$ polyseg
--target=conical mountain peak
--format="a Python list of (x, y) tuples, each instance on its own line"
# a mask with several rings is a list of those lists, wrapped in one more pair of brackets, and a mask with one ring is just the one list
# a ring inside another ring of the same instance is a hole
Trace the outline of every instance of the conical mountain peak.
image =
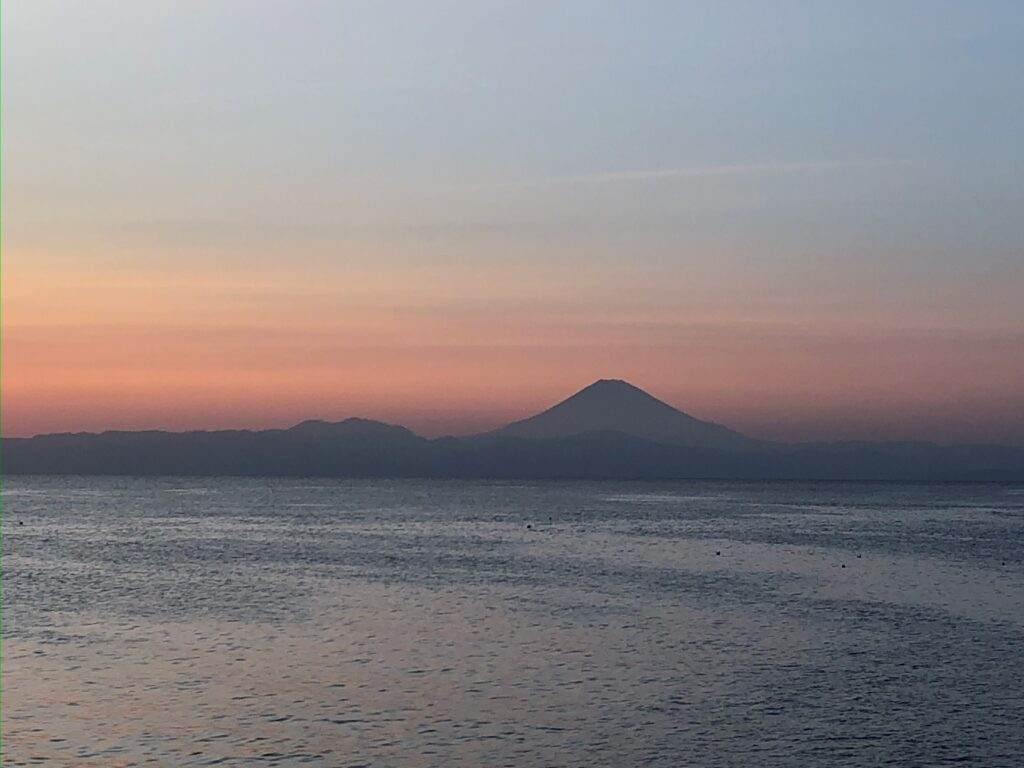
[(715, 448), (741, 448), (753, 443), (750, 439), (717, 424), (697, 419), (673, 407), (626, 381), (618, 379), (601, 379), (540, 414), (511, 424), (497, 431), (496, 435), (537, 439), (563, 437), (590, 432), (616, 432), (668, 444)]
[(640, 388), (622, 379), (599, 379), (578, 392), (569, 399), (580, 397), (618, 398), (624, 400), (632, 398), (640, 398), (648, 400), (657, 400), (653, 396)]
[(643, 390), (622, 379), (599, 379), (576, 394), (581, 394), (585, 392), (635, 392), (647, 395)]
[(643, 391), (623, 379), (599, 379), (584, 389), (611, 388), (631, 389)]

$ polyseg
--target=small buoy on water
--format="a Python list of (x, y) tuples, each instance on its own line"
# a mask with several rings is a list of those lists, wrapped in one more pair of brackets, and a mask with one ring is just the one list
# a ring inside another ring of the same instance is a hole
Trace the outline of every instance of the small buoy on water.
[(527, 524), (527, 529), (532, 529), (532, 524)]
[(716, 556), (720, 556), (721, 554), (721, 552), (720, 551), (716, 551)]

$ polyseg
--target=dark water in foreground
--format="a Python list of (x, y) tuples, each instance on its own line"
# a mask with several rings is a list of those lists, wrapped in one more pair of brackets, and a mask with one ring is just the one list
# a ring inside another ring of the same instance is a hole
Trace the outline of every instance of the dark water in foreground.
[(1024, 766), (1024, 487), (710, 483), (622, 484), (89, 479), (5, 478), (3, 492), (3, 749), (5, 765), (627, 766)]

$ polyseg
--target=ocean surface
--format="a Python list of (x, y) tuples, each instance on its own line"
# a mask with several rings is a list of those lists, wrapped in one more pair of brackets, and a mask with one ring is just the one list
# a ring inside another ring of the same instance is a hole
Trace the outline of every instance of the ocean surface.
[(1024, 490), (1023, 486), (753, 483), (545, 483), (8, 477), (3, 481), (3, 766), (672, 766), (1007, 766), (1024, 766)]

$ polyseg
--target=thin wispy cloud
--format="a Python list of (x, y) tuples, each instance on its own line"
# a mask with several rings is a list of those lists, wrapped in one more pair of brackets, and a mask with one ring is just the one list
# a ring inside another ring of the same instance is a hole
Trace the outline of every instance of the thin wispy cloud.
[(849, 160), (702, 165), (701, 166), (637, 169), (628, 169), (594, 173), (548, 176), (471, 185), (475, 187), (514, 187), (518, 188), (620, 183), (696, 178), (757, 176), (762, 175), (815, 173), (858, 169), (867, 167), (901, 165), (909, 162), (904, 159), (856, 159)]

